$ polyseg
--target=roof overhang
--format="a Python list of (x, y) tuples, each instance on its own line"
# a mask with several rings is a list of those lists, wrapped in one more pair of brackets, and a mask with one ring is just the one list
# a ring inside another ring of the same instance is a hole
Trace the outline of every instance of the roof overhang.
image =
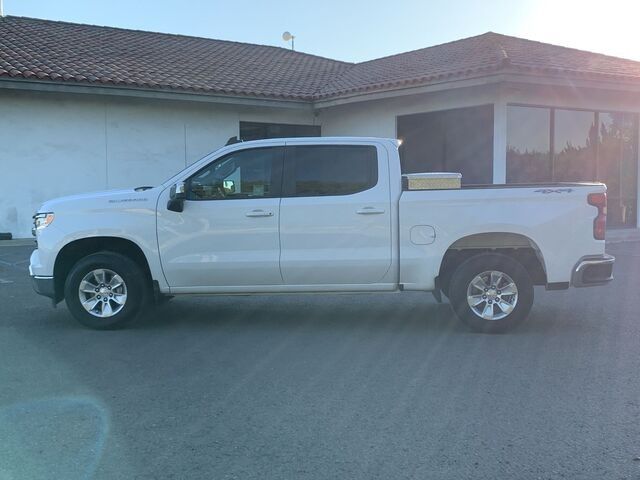
[(155, 100), (226, 104), (260, 107), (281, 108), (304, 110), (312, 110), (312, 103), (304, 100), (279, 99), (234, 95), (209, 94), (194, 92), (183, 92), (131, 87), (125, 88), (118, 86), (73, 84), (49, 81), (38, 81), (7, 78), (0, 78), (0, 89), (16, 90), (38, 92), (60, 93), (94, 95), (105, 95), (117, 97), (131, 97)]
[(514, 84), (571, 88), (576, 89), (593, 89), (640, 94), (640, 81), (621, 78), (598, 78), (576, 75), (540, 73), (512, 70), (480, 74), (457, 79), (445, 79), (424, 84), (401, 87), (396, 86), (373, 91), (355, 92), (314, 101), (245, 96), (246, 95), (228, 95), (116, 86), (72, 84), (60, 82), (27, 80), (8, 78), (0, 78), (0, 89), (40, 92), (94, 95), (100, 95), (159, 100), (222, 104), (269, 108), (282, 108), (309, 111), (330, 108), (335, 106), (460, 89), (510, 83)]
[(640, 94), (640, 80), (604, 78), (594, 78), (557, 74), (545, 74), (532, 72), (502, 71), (490, 74), (485, 74), (457, 79), (447, 79), (419, 86), (393, 87), (386, 89), (367, 92), (356, 92), (335, 97), (315, 101), (313, 105), (317, 109), (329, 108), (335, 106), (367, 101), (372, 101), (412, 95), (418, 95), (457, 89), (508, 83), (528, 84), (539, 86), (564, 87), (575, 89), (593, 89)]

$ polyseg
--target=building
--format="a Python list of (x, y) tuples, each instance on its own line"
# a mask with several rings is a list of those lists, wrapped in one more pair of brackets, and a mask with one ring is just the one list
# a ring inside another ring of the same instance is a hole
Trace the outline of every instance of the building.
[(156, 184), (236, 136), (246, 139), (287, 136), (334, 135), (359, 135), (403, 138), (402, 167), (406, 171), (461, 171), (465, 183), (507, 183), (602, 180), (609, 186), (609, 223), (611, 228), (638, 228), (638, 116), (640, 112), (640, 62), (572, 49), (491, 33), (357, 64), (338, 61), (281, 48), (208, 39), (8, 16), (0, 18), (0, 228), (16, 237), (30, 236), (31, 214), (45, 199), (83, 191)]

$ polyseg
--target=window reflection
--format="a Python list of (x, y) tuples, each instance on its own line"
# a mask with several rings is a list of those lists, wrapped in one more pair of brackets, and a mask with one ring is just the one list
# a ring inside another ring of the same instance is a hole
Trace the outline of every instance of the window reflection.
[(592, 181), (596, 178), (595, 149), (596, 139), (595, 112), (556, 109), (554, 125), (554, 147), (553, 180), (559, 182)]
[(608, 226), (635, 226), (637, 215), (637, 144), (638, 118), (636, 114), (615, 112), (598, 112), (523, 106), (508, 106), (507, 127), (507, 183), (602, 181), (608, 186)]
[(598, 173), (597, 179), (607, 184), (608, 190), (608, 224), (614, 226), (634, 226), (636, 222), (637, 195), (636, 184), (637, 180), (636, 163), (636, 141), (637, 123), (635, 114), (608, 112), (600, 112), (599, 118)]
[(550, 156), (550, 110), (545, 108), (509, 106), (507, 118), (507, 183), (524, 183), (547, 182), (551, 181), (552, 175)]

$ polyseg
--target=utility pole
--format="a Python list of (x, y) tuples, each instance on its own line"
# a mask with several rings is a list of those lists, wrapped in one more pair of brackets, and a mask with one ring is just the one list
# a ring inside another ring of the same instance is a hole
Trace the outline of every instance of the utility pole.
[(4, 16), (3, 7), (3, 0), (0, 0), (0, 17), (3, 17)]

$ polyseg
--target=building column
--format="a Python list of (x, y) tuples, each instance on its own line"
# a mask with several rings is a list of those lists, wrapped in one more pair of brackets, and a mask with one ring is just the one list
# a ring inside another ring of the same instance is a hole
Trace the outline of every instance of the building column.
[(507, 141), (507, 105), (505, 101), (500, 98), (494, 103), (494, 120), (493, 143), (493, 184), (502, 184), (506, 183), (506, 163)]

